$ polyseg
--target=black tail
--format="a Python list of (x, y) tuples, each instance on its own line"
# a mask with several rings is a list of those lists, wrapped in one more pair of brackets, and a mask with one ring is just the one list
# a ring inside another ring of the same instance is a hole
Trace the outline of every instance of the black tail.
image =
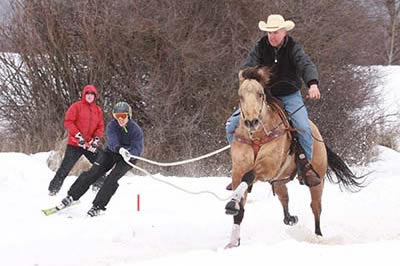
[[(359, 177), (354, 174), (349, 168), (344, 161), (325, 144), (327, 152), (328, 162), (329, 169), (328, 167), (327, 178), (331, 183), (338, 184), (342, 187), (342, 186), (347, 190), (351, 192), (357, 192), (361, 190), (361, 188), (365, 187), (363, 177), (364, 179), (365, 175)], [(335, 181), (332, 175), (333, 171), (336, 177)]]

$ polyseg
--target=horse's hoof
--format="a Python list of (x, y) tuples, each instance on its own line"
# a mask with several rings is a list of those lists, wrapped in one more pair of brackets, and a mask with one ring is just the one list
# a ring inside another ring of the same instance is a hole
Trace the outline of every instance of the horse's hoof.
[(226, 214), (235, 216), (239, 213), (240, 207), (238, 202), (234, 200), (232, 200), (228, 202), (225, 207), (225, 212)]
[(240, 246), (240, 238), (235, 242), (237, 243), (228, 243), (224, 248), (224, 249), (235, 248)]
[(321, 230), (318, 228), (315, 229), (315, 234), (322, 237), (323, 236)]
[(287, 225), (293, 226), (293, 225), (297, 224), (298, 220), (298, 217), (296, 216), (288, 216), (290, 217), (286, 217), (284, 220), (284, 223)]

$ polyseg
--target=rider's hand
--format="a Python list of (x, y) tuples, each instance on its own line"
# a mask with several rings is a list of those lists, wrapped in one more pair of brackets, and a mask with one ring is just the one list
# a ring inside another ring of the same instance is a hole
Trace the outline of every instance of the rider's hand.
[(320, 92), (317, 84), (312, 84), (309, 89), (308, 92), (307, 98), (314, 99), (320, 99)]

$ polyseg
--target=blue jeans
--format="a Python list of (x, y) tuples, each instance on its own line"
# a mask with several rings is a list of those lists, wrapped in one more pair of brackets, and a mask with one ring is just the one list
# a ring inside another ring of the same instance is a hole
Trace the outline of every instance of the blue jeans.
[[(300, 144), (304, 150), (308, 161), (311, 161), (312, 155), (312, 146), (313, 142), (310, 125), (308, 119), (308, 113), (306, 107), (304, 106), (295, 113), (296, 114), (291, 115), (294, 111), (304, 104), (300, 91), (294, 93), (286, 96), (277, 97), (282, 101), (284, 105), (285, 110), (290, 114), (293, 125), (296, 129), (302, 130), (297, 133)], [(229, 143), (231, 146), (233, 139), (233, 133), (237, 127), (239, 123), (240, 117), (240, 109), (237, 109), (229, 118), (226, 123), (226, 136)]]

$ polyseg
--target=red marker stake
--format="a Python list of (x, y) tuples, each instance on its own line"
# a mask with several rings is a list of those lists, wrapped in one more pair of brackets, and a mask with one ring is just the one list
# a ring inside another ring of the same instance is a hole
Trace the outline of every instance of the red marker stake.
[(137, 194), (137, 210), (139, 213), (140, 209), (140, 194)]

